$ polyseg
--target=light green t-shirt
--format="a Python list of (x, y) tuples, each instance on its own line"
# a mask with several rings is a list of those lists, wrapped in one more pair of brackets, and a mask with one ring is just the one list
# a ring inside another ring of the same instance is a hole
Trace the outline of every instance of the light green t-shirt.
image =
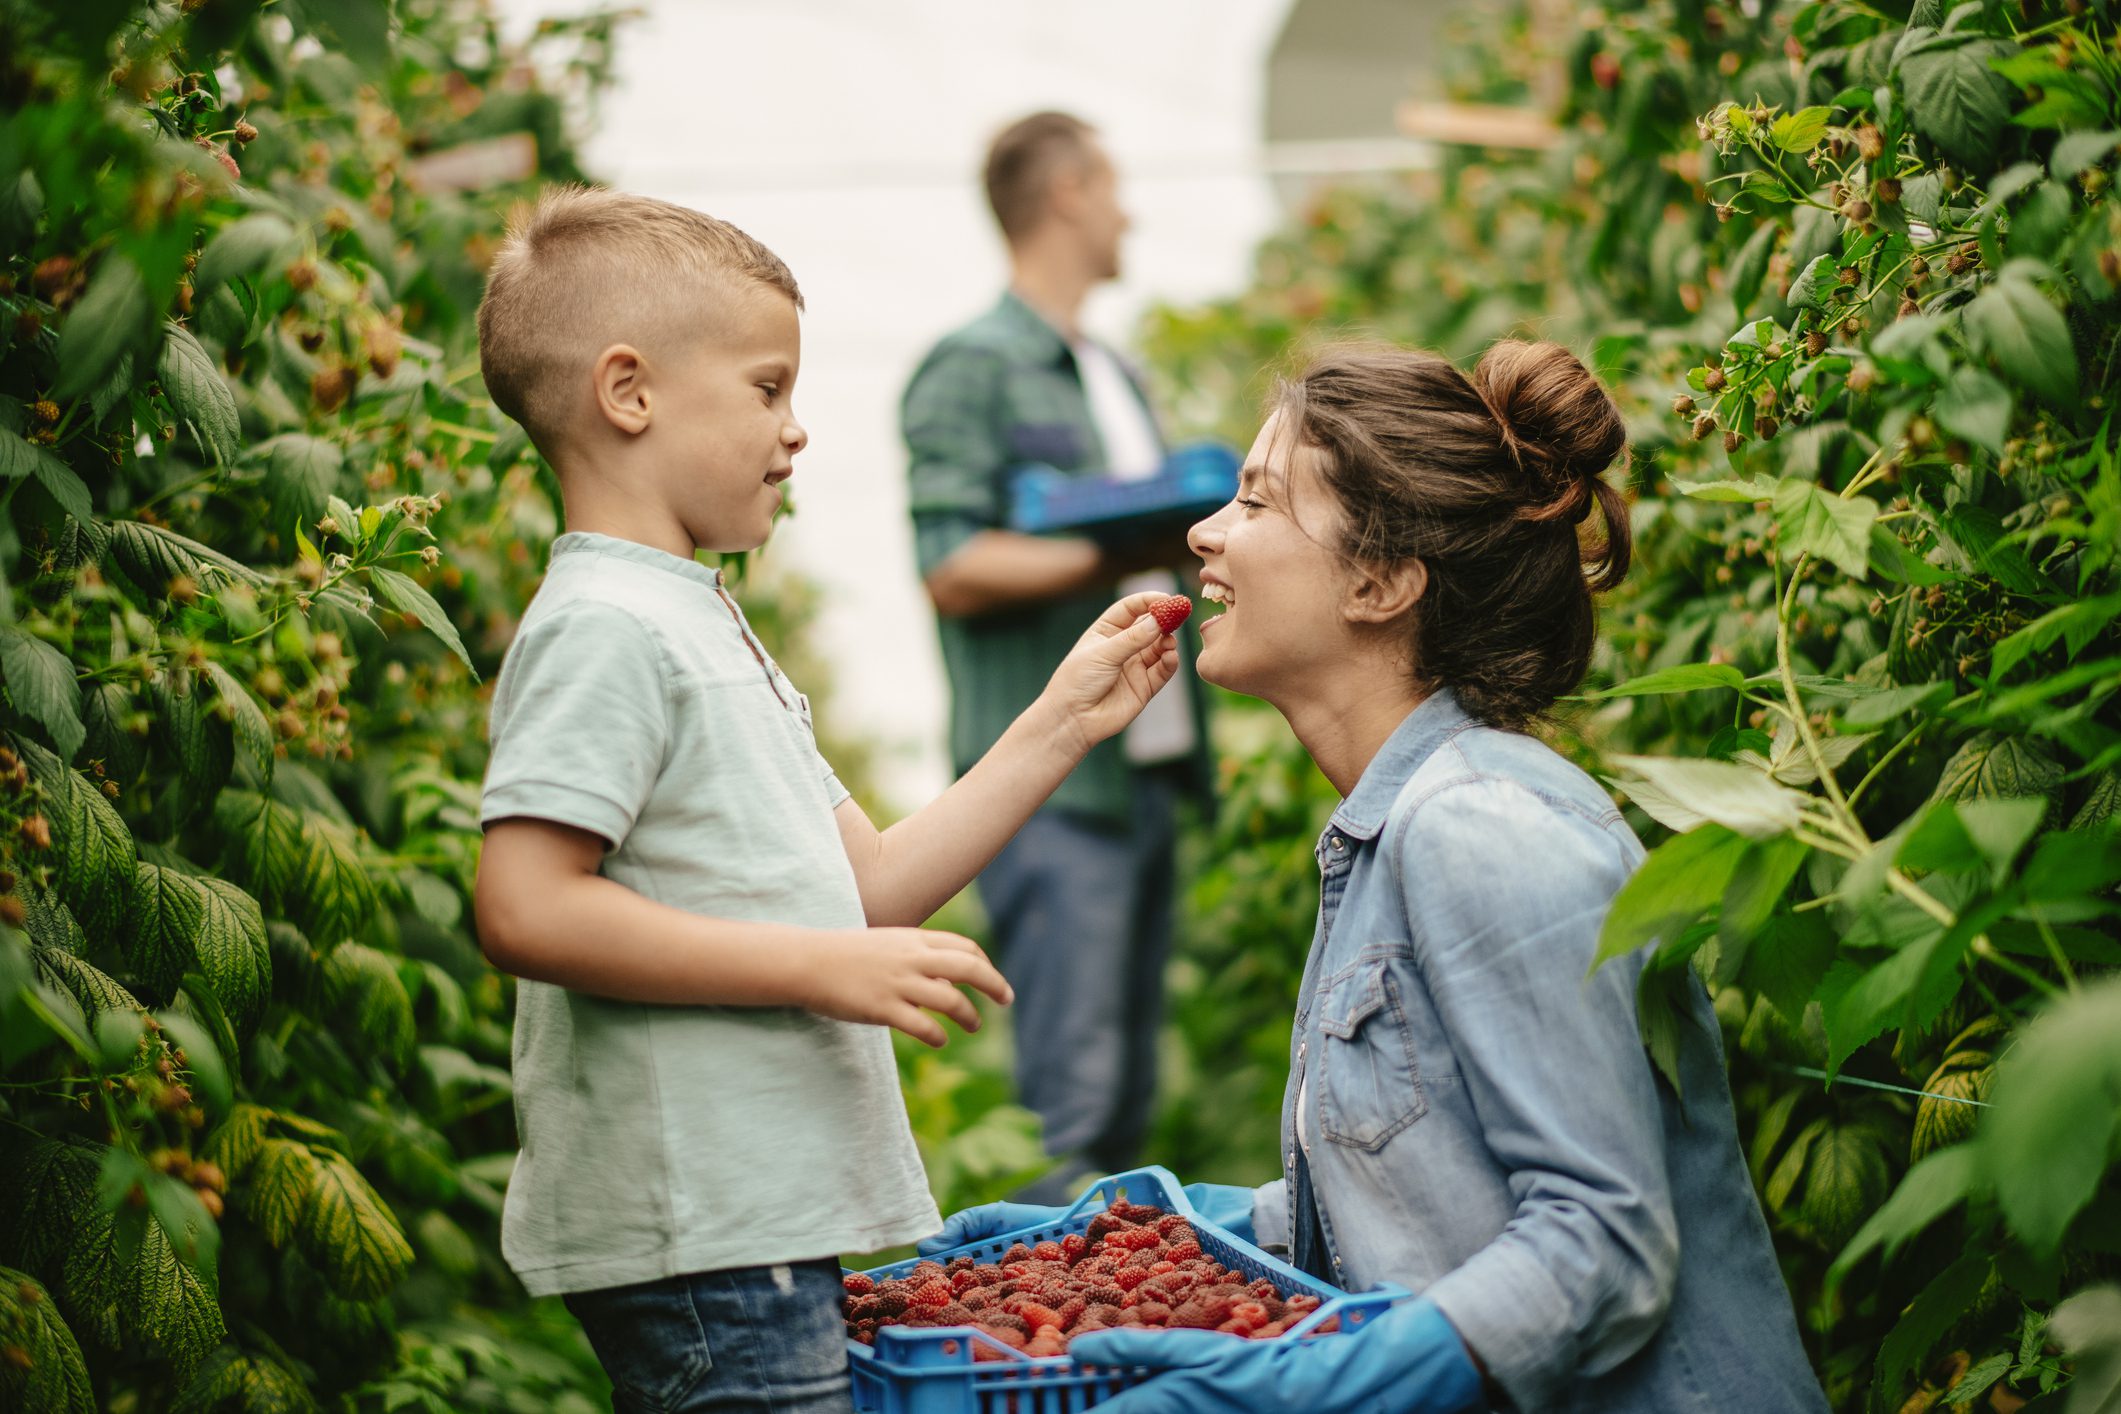
[[(593, 1289), (700, 1271), (811, 1259), (908, 1243), (941, 1226), (908, 1125), (886, 1029), (831, 1020), (798, 1009), (635, 1004), (608, 1000), (525, 979), (519, 986), (512, 1054), (520, 1150), (503, 1209), (502, 1252), (533, 1296)], [(847, 793), (817, 752), (806, 702), (757, 641), (716, 571), (636, 542), (572, 532), (554, 541), (550, 568), (505, 659), (494, 696), (482, 823), (527, 816), (589, 829), (610, 843), (601, 873), (647, 898), (704, 916), (829, 928), (866, 926), (856, 882), (832, 813)]]

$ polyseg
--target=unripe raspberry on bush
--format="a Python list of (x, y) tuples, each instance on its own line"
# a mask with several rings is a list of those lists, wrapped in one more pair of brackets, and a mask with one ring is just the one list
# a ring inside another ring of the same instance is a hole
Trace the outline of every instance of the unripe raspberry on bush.
[(1689, 416), (1694, 412), (1696, 405), (1695, 401), (1690, 395), (1682, 394), (1675, 397), (1673, 404), (1673, 414), (1683, 417)]
[(1903, 318), (1920, 313), (1920, 304), (1913, 296), (1904, 295), (1896, 309), (1896, 317)]
[(1706, 370), (1704, 378), (1704, 386), (1708, 392), (1718, 392), (1727, 386), (1727, 378), (1720, 368), (1711, 367)]
[(49, 823), (42, 814), (33, 814), (22, 821), (18, 828), (20, 835), (33, 848), (40, 850), (48, 849), (51, 844), (51, 833)]
[(1777, 434), (1779, 430), (1779, 421), (1772, 415), (1762, 415), (1756, 419), (1755, 428), (1756, 434), (1763, 440), (1772, 440)]
[(298, 292), (305, 292), (314, 287), (317, 279), (317, 269), (314, 263), (306, 258), (300, 258), (289, 264), (285, 272), (285, 277), (290, 285)]
[(20, 899), (10, 893), (0, 897), (0, 921), (4, 921), (9, 927), (22, 928), (26, 921), (26, 908)]
[(1716, 425), (1714, 417), (1704, 414), (1693, 423), (1692, 435), (1695, 441), (1704, 440), (1714, 432)]
[(1824, 354), (1828, 346), (1827, 336), (1822, 332), (1814, 330), (1807, 333), (1805, 337), (1805, 348), (1808, 355), (1815, 358)]
[(2121, 252), (2111, 249), (2100, 251), (2098, 261), (2101, 274), (2110, 284), (2121, 285)]
[(75, 263), (71, 256), (63, 255), (50, 256), (35, 267), (31, 276), (32, 287), (39, 297), (47, 301), (52, 301), (56, 293), (67, 284), (75, 272)]
[(1861, 335), (1865, 327), (1864, 319), (1859, 315), (1851, 314), (1840, 326), (1841, 333), (1846, 337), (1853, 339)]
[(1876, 384), (1877, 376), (1875, 367), (1867, 363), (1859, 363), (1850, 370), (1846, 379), (1846, 384), (1850, 391), (1859, 394), (1867, 393)]
[(1734, 453), (1742, 446), (1744, 440), (1741, 434), (1734, 430), (1726, 431), (1723, 441), (1723, 446), (1726, 453)]
[(318, 371), (311, 380), (311, 396), (316, 410), (325, 413), (334, 412), (344, 405), (354, 388), (358, 376), (353, 369), (344, 367), (327, 367)]
[(1896, 204), (1900, 201), (1902, 193), (1901, 182), (1895, 178), (1880, 178), (1872, 184), (1872, 195), (1881, 203), (1889, 205)]
[(1856, 127), (1851, 134), (1855, 142), (1858, 153), (1866, 162), (1875, 161), (1885, 154), (1885, 145), (1883, 136), (1879, 129), (1873, 125), (1866, 123)]

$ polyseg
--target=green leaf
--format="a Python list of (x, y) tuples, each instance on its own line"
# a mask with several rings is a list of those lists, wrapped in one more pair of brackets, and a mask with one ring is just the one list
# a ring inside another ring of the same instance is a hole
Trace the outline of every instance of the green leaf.
[(173, 1010), (165, 1010), (155, 1014), (165, 1033), (185, 1054), (184, 1064), (213, 1112), (226, 1113), (232, 1104), (232, 1091), (226, 1064), (207, 1028), (191, 1015)]
[(155, 723), (157, 738), (179, 767), (179, 790), (164, 798), (174, 807), (172, 818), (181, 824), (211, 804), (214, 797), (227, 782), (233, 769), (234, 751), (230, 724), (211, 709), (206, 693), (188, 668), (180, 667), (157, 677), (150, 690), (156, 708)]
[(17, 748), (32, 776), (45, 792), (44, 811), (52, 832), (55, 886), (59, 896), (91, 936), (104, 940), (125, 923), (135, 882), (135, 844), (121, 817), (96, 786), (36, 743), (17, 739)]
[(1908, 115), (1916, 130), (1956, 160), (1975, 163), (1989, 156), (2008, 117), (2015, 94), (2011, 85), (1989, 67), (1991, 59), (2008, 51), (2008, 47), (1985, 39), (1907, 52), (1896, 59), (1895, 72)]
[(201, 891), (200, 929), (196, 944), (198, 966), (238, 1036), (246, 1036), (256, 1025), (271, 994), (271, 964), (261, 911), (253, 898), (228, 880), (203, 876), (195, 881)]
[(258, 793), (226, 789), (215, 803), (215, 829), (224, 842), (223, 867), (257, 896), (267, 912), (286, 913), (302, 875), (307, 848), (301, 816), (294, 810)]
[(193, 967), (206, 904), (200, 881), (187, 873), (139, 860), (126, 955), (128, 962), (146, 989), (159, 997), (172, 997), (185, 972)]
[(1593, 969), (1654, 941), (1669, 942), (1717, 903), (1750, 844), (1745, 837), (1713, 823), (1669, 839), (1652, 851), (1615, 897), (1603, 923)]
[(1805, 153), (1817, 146), (1825, 137), (1832, 112), (1827, 106), (1813, 106), (1777, 117), (1769, 132), (1770, 140), (1782, 150), (1793, 153)]
[(1721, 965), (1735, 975), (1753, 938), (1765, 927), (1809, 853), (1809, 847), (1787, 834), (1752, 843), (1739, 863), (1724, 891), (1717, 936), (1722, 952)]
[(235, 738), (250, 753), (259, 777), (269, 779), (275, 763), (273, 730), (260, 705), (238, 679), (219, 662), (209, 660), (204, 669), (205, 678), (211, 685), (216, 713), (229, 722)]
[(101, 261), (79, 302), (70, 310), (58, 339), (59, 374), (52, 391), (59, 400), (74, 398), (102, 386), (126, 356), (144, 351), (156, 331), (155, 314), (143, 274), (131, 258), (112, 252)]
[[(382, 566), (369, 568), (370, 578), (380, 597), (394, 609), (413, 618), (431, 631), (471, 670), (472, 664), (468, 652), (456, 630), (438, 604), (424, 588), (408, 576)], [(473, 668), (474, 681), (478, 676)]]
[(87, 763), (103, 761), (108, 778), (124, 784), (137, 778), (145, 759), (146, 749), (143, 739), (130, 728), (136, 708), (130, 689), (113, 681), (85, 683), (81, 698), (81, 717), (86, 734), (79, 756)]
[(372, 1300), (384, 1296), (409, 1267), (413, 1254), (395, 1217), (350, 1161), (336, 1153), (323, 1157), (297, 1234), (301, 1251), (339, 1295), (356, 1300)]
[[(239, 1351), (234, 1345), (224, 1345), (205, 1361), (171, 1407), (172, 1414), (317, 1414), (319, 1408), (300, 1376), (266, 1356)], [(394, 1390), (389, 1406), (393, 1411), (406, 1407), (407, 1401), (387, 1384)]]
[(1903, 1380), (1924, 1365), (1930, 1350), (1967, 1314), (1990, 1278), (1994, 1258), (1980, 1250), (1968, 1250), (1936, 1277), (1918, 1294), (1880, 1346), (1875, 1371), (1875, 1386), (1883, 1405), (1899, 1407)]
[(1855, 699), (1841, 714), (1843, 721), (1850, 726), (1879, 726), (1911, 711), (1918, 711), (1950, 695), (1950, 683), (1930, 682), (1890, 688)]
[(1683, 833), (1710, 821), (1755, 838), (1787, 832), (1799, 826), (1802, 796), (1777, 784), (1757, 769), (1725, 762), (1651, 757), (1614, 756), (1611, 763), (1627, 774), (1618, 783), (1634, 802), (1660, 823)]
[(170, 1364), (179, 1379), (188, 1379), (194, 1368), (225, 1338), (226, 1332), (219, 1303), (216, 1279), (211, 1265), (193, 1266), (183, 1260), (159, 1221), (149, 1224), (130, 1273), (128, 1324)]
[(272, 1111), (252, 1103), (237, 1103), (208, 1139), (203, 1150), (203, 1156), (220, 1167), (228, 1181), (233, 1184), (245, 1183), (252, 1165), (260, 1155), (268, 1136), (267, 1127), (273, 1116)]
[(271, 1136), (260, 1141), (248, 1170), (248, 1181), (237, 1189), (237, 1199), (246, 1216), (275, 1247), (284, 1247), (295, 1240), (313, 1187), (322, 1166), (318, 1151), (308, 1144)]
[(240, 443), (240, 421), (234, 397), (210, 356), (186, 328), (168, 322), (157, 371), (164, 391), (176, 413), (188, 422), (213, 463), (224, 463), (234, 455)]
[(1925, 811), (1913, 830), (1902, 839), (1895, 860), (1905, 870), (1923, 872), (1980, 869), (2000, 875), (2038, 829), (2049, 805), (2041, 798), (1978, 797), (1959, 801), (1938, 800)]
[(2121, 1407), (2121, 1288), (2110, 1283), (2080, 1291), (2057, 1307), (2045, 1329), (2071, 1358), (2075, 1368), (2068, 1390), (2070, 1414), (2095, 1414)]
[(1779, 482), (1774, 477), (1754, 476), (1742, 479), (1721, 479), (1695, 482), (1677, 481), (1673, 483), (1674, 489), (1691, 498), (1722, 502), (1755, 502), (1772, 500)]
[(1931, 798), (1961, 800), (2003, 796), (2038, 796), (2052, 801), (2059, 791), (2065, 770), (2022, 737), (1982, 731), (1963, 743), (1943, 767)]
[(2038, 595), (2048, 593), (2050, 588), (2027, 558), (2022, 548), (2011, 540), (1995, 511), (1970, 503), (1962, 503), (1941, 513), (1939, 523), (1952, 542), (1972, 566), (2018, 594)]
[(1783, 1018), (1801, 1018), (1811, 998), (1834, 962), (1837, 938), (1820, 913), (1783, 911), (1772, 916), (1747, 949), (1738, 976), (1739, 985), (1762, 995)]
[(262, 589), (268, 583), (265, 576), (228, 556), (167, 529), (133, 520), (110, 523), (108, 553), (119, 569), (149, 598), (160, 599), (167, 595), (171, 581), (180, 574), (205, 587), (234, 579)]
[(1890, 1197), (1868, 1219), (1836, 1259), (1827, 1277), (1830, 1290), (1836, 1286), (1872, 1250), (1881, 1250), (1883, 1259), (1889, 1261), (1902, 1247), (1967, 1198), (1982, 1191), (1977, 1156), (1972, 1147), (1961, 1145), (1938, 1150), (1912, 1165)]
[(2121, 146), (2121, 132), (2102, 130), (2065, 133), (2056, 141), (2048, 168), (2056, 179), (2073, 180), (2084, 170), (2102, 164), (2117, 146)]
[(106, 1010), (137, 1014), (145, 1011), (140, 1002), (123, 986), (86, 960), (58, 947), (43, 947), (36, 950), (35, 961), (40, 971), (55, 984), (65, 989), (80, 1005), (86, 1019), (92, 1023)]
[(1959, 577), (1920, 558), (1905, 545), (1889, 526), (1874, 523), (1871, 532), (1871, 562), (1881, 575), (1896, 582), (1924, 587), (1956, 582)]
[(1583, 700), (1589, 700), (1692, 692), (1705, 689), (1738, 689), (1744, 687), (1745, 675), (1730, 664), (1700, 663), (1668, 668), (1631, 679), (1614, 687), (1591, 690), (1580, 695)]
[(1958, 1146), (1973, 1133), (1980, 1110), (1977, 1106), (1986, 1101), (1994, 1079), (1993, 1058), (1987, 1051), (1959, 1051), (1949, 1055), (1921, 1086), (1925, 1096), (1917, 1102), (1910, 1145), (1910, 1157), (1918, 1161), (1947, 1147)]
[(2121, 770), (2110, 769), (2100, 774), (2075, 816), (2070, 821), (2071, 831), (2090, 831), (2109, 824), (2121, 813)]
[(255, 451), (265, 462), (274, 518), (278, 525), (309, 526), (322, 517), (328, 498), (334, 494), (343, 472), (344, 458), (340, 448), (332, 442), (300, 433), (287, 433), (261, 444)]
[(1830, 1250), (1842, 1246), (1884, 1201), (1892, 1185), (1890, 1166), (1878, 1131), (1866, 1123), (1829, 1124), (1811, 1144), (1804, 1180), (1804, 1196), (1801, 1212), (1803, 1224), (1814, 1240)]
[(44, 728), (62, 760), (71, 761), (87, 734), (80, 717), (80, 689), (71, 661), (58, 649), (12, 624), (0, 625), (0, 678), (4, 678), (9, 699), (17, 711)]
[(1944, 972), (1941, 981), (1934, 981), (1932, 963), (1943, 950), (1948, 936), (1944, 929), (1932, 926), (1922, 938), (1904, 945), (1887, 960), (1865, 970), (1842, 964), (1822, 987), (1822, 1017), (1828, 1041), (1828, 1070), (1837, 1071), (1859, 1049), (1909, 1013), (1932, 1014), (1957, 988), (1957, 976)]
[(2121, 593), (2089, 599), (2080, 599), (2054, 609), (1997, 642), (1992, 652), (1991, 675), (1999, 682), (2029, 655), (2044, 651), (2060, 640), (2067, 640), (2068, 656), (2072, 659), (2121, 613)]
[(1783, 554), (1805, 553), (1833, 564), (1858, 581), (1867, 578), (1871, 532), (1879, 511), (1877, 503), (1864, 496), (1846, 497), (1828, 494), (1812, 483), (1791, 479), (1778, 484), (1774, 500), (1780, 547)]
[(2065, 319), (2039, 287), (2023, 275), (2008, 269), (1964, 308), (1963, 323), (1970, 343), (1978, 352), (1992, 359), (2005, 375), (2053, 405), (2065, 409), (2075, 406), (2079, 394), (2079, 371), (2075, 348)]
[(1792, 283), (1787, 298), (1787, 303), (1792, 310), (1803, 308), (1821, 309), (1825, 307), (1837, 282), (1838, 263), (1832, 254), (1820, 254), (1810, 261)]
[(21, 1361), (11, 1360), (0, 1366), (0, 1407), (49, 1414), (96, 1414), (97, 1403), (80, 1346), (62, 1317), (48, 1290), (28, 1273), (0, 1266), (0, 1329), (10, 1347), (21, 1352)]
[(93, 519), (94, 512), (92, 495), (87, 485), (71, 466), (47, 450), (41, 448), (32, 470), (35, 479), (66, 514), (78, 522)]
[(1939, 426), (1975, 445), (2000, 455), (2006, 442), (2015, 406), (2009, 389), (1998, 379), (1981, 369), (1963, 366), (1956, 368), (1932, 404), (1931, 415)]
[(286, 901), (289, 919), (313, 938), (325, 942), (353, 934), (363, 927), (376, 908), (375, 887), (348, 831), (321, 817), (304, 813), (300, 825), (303, 850), (299, 874)]
[(2058, 1252), (2069, 1225), (2097, 1193), (2121, 1119), (2121, 1050), (2112, 1043), (2121, 1032), (2121, 980), (2109, 978), (2057, 999), (2022, 1031), (2017, 1042), (1998, 1062), (1993, 1104), (1977, 1136), (1985, 1176), (1993, 1184), (2009, 1226), (2036, 1256)]
[(248, 278), (267, 268), (276, 268), (288, 262), (298, 249), (296, 233), (284, 218), (268, 212), (256, 212), (238, 219), (215, 235), (205, 246), (194, 274), (194, 289), (202, 295), (214, 287), (233, 279)]
[(412, 1058), (416, 1027), (411, 999), (391, 957), (359, 943), (346, 942), (331, 951), (322, 964), (327, 1004), (335, 1014), (350, 1021), (355, 1031), (396, 1067), (401, 1068)]

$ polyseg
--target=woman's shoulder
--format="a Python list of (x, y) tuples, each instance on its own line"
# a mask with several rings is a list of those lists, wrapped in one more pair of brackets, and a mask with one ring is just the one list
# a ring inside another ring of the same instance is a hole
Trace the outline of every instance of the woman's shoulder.
[(1425, 876), (1478, 869), (1506, 878), (1521, 871), (1545, 873), (1574, 864), (1624, 877), (1639, 860), (1643, 851), (1608, 793), (1586, 772), (1535, 737), (1474, 724), (1452, 734), (1409, 778), (1387, 817), (1384, 843), (1403, 863), (1417, 863)]

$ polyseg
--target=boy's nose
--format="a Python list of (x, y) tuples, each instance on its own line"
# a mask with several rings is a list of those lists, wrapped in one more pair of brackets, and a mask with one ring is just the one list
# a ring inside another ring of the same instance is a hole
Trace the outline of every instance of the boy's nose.
[(784, 443), (789, 449), (791, 454), (800, 452), (807, 446), (808, 438), (807, 430), (798, 423), (791, 420), (784, 427), (782, 436)]

